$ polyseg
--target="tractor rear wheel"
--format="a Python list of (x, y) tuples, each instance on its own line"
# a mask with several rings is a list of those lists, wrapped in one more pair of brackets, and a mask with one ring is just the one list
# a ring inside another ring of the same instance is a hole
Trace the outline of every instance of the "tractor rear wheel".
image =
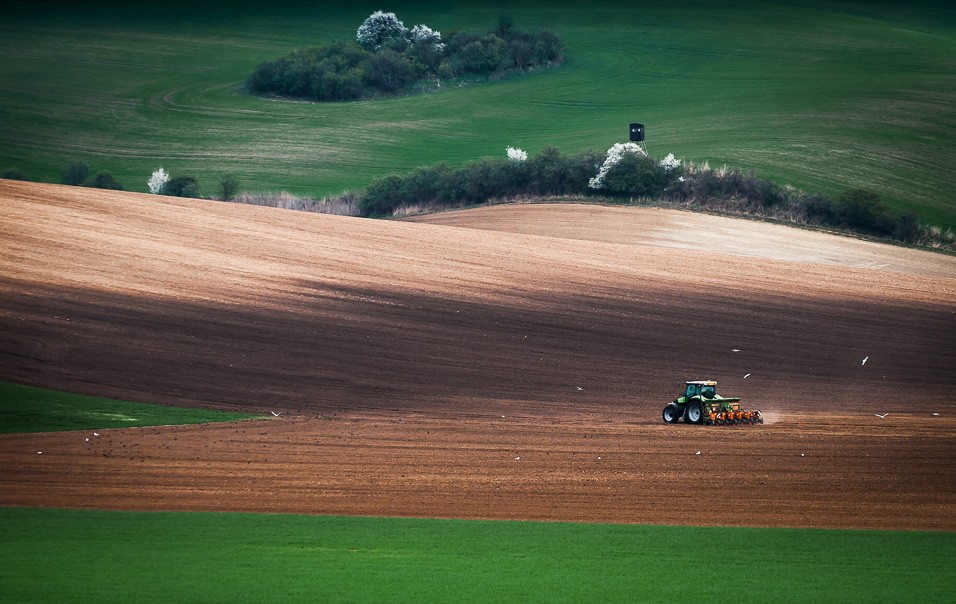
[(663, 420), (667, 423), (676, 423), (680, 419), (681, 415), (679, 407), (674, 403), (670, 403), (663, 409), (662, 416)]
[(688, 405), (685, 412), (684, 418), (687, 423), (700, 424), (702, 419), (702, 408), (700, 402), (693, 402)]

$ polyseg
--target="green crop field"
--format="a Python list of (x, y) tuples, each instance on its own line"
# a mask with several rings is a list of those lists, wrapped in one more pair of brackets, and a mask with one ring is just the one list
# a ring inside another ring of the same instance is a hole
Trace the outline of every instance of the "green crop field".
[(675, 527), (559, 523), (503, 522), (203, 513), (140, 513), (0, 508), (0, 599), (6, 602), (173, 601), (232, 602), (263, 601), (380, 602), (538, 601), (543, 602), (639, 601), (644, 602), (942, 602), (956, 599), (956, 577), (950, 564), (956, 555), (956, 536), (950, 533)]
[(117, 428), (229, 421), (257, 417), (247, 414), (166, 406), (114, 400), (0, 382), (0, 433), (20, 433), (71, 430)]
[[(34, 180), (56, 181), (69, 160), (84, 160), (94, 171), (108, 169), (130, 190), (145, 191), (148, 175), (161, 164), (170, 174), (198, 176), (205, 195), (213, 195), (224, 172), (237, 172), (245, 192), (279, 191), (318, 196), (363, 188), (372, 178), (444, 160), (456, 165), (481, 156), (504, 156), (505, 146), (517, 146), (533, 154), (550, 144), (566, 152), (605, 148), (626, 138), (629, 121), (646, 123), (649, 154), (756, 170), (759, 176), (831, 196), (851, 187), (872, 188), (896, 210), (913, 209), (928, 223), (956, 227), (953, 185), (956, 180), (956, 9), (943, 3), (916, 2), (621, 2), (407, 3), (321, 2), (213, 3), (160, 0), (148, 3), (101, 2), (5, 4), (0, 32), (0, 170), (16, 166)], [(331, 104), (280, 101), (249, 97), (243, 90), (244, 80), (258, 63), (310, 45), (352, 37), (366, 15), (379, 9), (395, 11), (406, 24), (425, 23), (446, 33), (456, 29), (490, 30), (504, 13), (521, 29), (553, 28), (566, 42), (566, 63), (560, 68), (486, 84), (444, 88), (441, 92), (397, 99)]]

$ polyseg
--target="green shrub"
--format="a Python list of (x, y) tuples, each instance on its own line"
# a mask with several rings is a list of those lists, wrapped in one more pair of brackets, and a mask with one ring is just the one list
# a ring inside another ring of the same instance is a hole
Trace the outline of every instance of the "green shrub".
[(390, 49), (386, 49), (375, 53), (367, 61), (366, 70), (363, 76), (363, 81), (370, 86), (384, 93), (394, 93), (420, 78), (424, 72), (424, 66)]
[(180, 176), (175, 178), (170, 179), (163, 188), (162, 194), (170, 196), (193, 198), (201, 198), (198, 180), (194, 177), (190, 176)]
[(432, 203), (452, 202), (458, 198), (453, 182), (454, 175), (450, 168), (444, 162), (434, 166), (422, 167), (416, 169), (403, 179), (401, 197), (405, 202)]
[(589, 180), (595, 176), (603, 161), (603, 155), (590, 150), (575, 155), (565, 155), (555, 148), (550, 146), (525, 162), (528, 180), (527, 192), (531, 194), (548, 195), (590, 194), (592, 192), (588, 187)]
[(89, 178), (90, 170), (86, 164), (80, 161), (72, 161), (61, 173), (61, 183), (67, 185), (76, 186), (81, 185)]
[(358, 204), (361, 214), (365, 216), (388, 215), (396, 208), (409, 200), (405, 194), (405, 180), (397, 175), (388, 175), (372, 182), (362, 196)]
[(115, 190), (124, 190), (124, 188), (109, 171), (100, 171), (95, 175), (85, 180), (82, 184), (82, 186), (102, 189)]
[(820, 195), (807, 195), (802, 200), (801, 205), (807, 219), (811, 224), (832, 225), (835, 223), (835, 218), (832, 201)]
[(238, 177), (234, 174), (229, 173), (223, 176), (220, 185), (220, 199), (224, 201), (230, 201), (239, 191), (239, 184)]
[(921, 233), (921, 229), (917, 215), (913, 212), (907, 212), (899, 217), (894, 230), (894, 237), (902, 241), (910, 243), (915, 243), (920, 239)]
[(851, 189), (846, 191), (838, 198), (834, 208), (835, 218), (839, 225), (850, 229), (873, 234), (886, 234), (887, 225), (883, 217), (886, 212), (886, 207), (881, 203), (878, 193), (864, 189)]
[(658, 162), (647, 157), (627, 152), (605, 175), (603, 189), (612, 194), (646, 197), (653, 197), (661, 195), (667, 182), (667, 175)]
[(542, 30), (535, 35), (531, 45), (531, 58), (534, 63), (542, 65), (558, 62), (562, 59), (561, 53), (563, 49), (563, 42), (558, 36), (549, 30)]
[(30, 181), (30, 180), (23, 172), (18, 169), (16, 167), (7, 169), (0, 173), (0, 178), (9, 180)]
[(467, 73), (481, 75), (488, 74), (502, 69), (507, 65), (509, 58), (509, 48), (503, 39), (494, 34), (481, 35), (465, 32), (449, 40), (449, 48), (453, 56), (452, 63), (457, 73)]

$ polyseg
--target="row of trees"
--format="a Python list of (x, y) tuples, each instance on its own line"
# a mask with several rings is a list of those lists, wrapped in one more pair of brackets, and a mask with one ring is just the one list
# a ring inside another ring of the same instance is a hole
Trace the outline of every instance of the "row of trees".
[(527, 196), (572, 195), (587, 195), (588, 179), (594, 175), (603, 158), (600, 154), (590, 151), (577, 154), (564, 154), (551, 146), (528, 160), (505, 158), (486, 158), (470, 162), (459, 168), (452, 168), (443, 163), (433, 166), (419, 168), (404, 176), (388, 175), (373, 181), (359, 198), (358, 209), (363, 216), (377, 216), (390, 215), (398, 208), (409, 205), (435, 207), (482, 203), (490, 200)]
[[(124, 190), (122, 184), (109, 172), (104, 170), (93, 174), (88, 165), (81, 161), (72, 161), (60, 172), (60, 182), (65, 185), (90, 187), (113, 190)], [(147, 182), (148, 189), (151, 193), (171, 196), (193, 198), (202, 198), (198, 179), (194, 176), (184, 175), (172, 178), (161, 167), (152, 173)], [(224, 175), (220, 181), (217, 193), (220, 200), (229, 201), (239, 193), (239, 180), (235, 174), (230, 173)], [(14, 167), (0, 172), (0, 178), (25, 181), (31, 180), (23, 172)]]
[(656, 200), (732, 213), (754, 215), (910, 242), (918, 242), (926, 233), (914, 213), (897, 214), (889, 210), (877, 193), (864, 189), (849, 189), (835, 199), (806, 193), (736, 169), (711, 169), (707, 164), (683, 166), (672, 154), (660, 160), (651, 159), (633, 142), (613, 146), (605, 155), (590, 151), (576, 154), (564, 154), (550, 146), (528, 160), (524, 152), (509, 147), (506, 158), (485, 158), (454, 169), (444, 164), (419, 168), (403, 176), (389, 175), (373, 181), (359, 197), (358, 209), (363, 216), (388, 216), (409, 208), (433, 209), (484, 203), (489, 201), (541, 196), (575, 196), (635, 200)]
[(92, 175), (88, 165), (80, 161), (72, 161), (61, 173), (61, 182), (66, 185), (91, 187), (112, 190), (124, 190), (124, 188), (114, 176), (109, 172), (104, 170)]
[[(147, 182), (147, 186), (150, 193), (161, 195), (192, 198), (202, 198), (198, 179), (193, 176), (183, 175), (172, 178), (161, 166), (152, 173)], [(239, 181), (237, 175), (229, 173), (223, 176), (219, 184), (218, 199), (225, 201), (232, 200), (239, 192)]]
[(399, 93), (427, 80), (438, 81), (470, 76), (488, 76), (512, 70), (524, 70), (562, 62), (563, 41), (549, 29), (531, 33), (514, 30), (509, 19), (501, 20), (496, 31), (488, 33), (455, 32), (444, 42), (440, 33), (421, 23), (408, 30), (395, 14), (378, 11), (369, 16), (358, 29), (355, 42), (339, 41), (312, 48), (294, 51), (283, 57), (261, 63), (248, 78), (247, 85), (251, 92), (320, 101), (341, 101)]

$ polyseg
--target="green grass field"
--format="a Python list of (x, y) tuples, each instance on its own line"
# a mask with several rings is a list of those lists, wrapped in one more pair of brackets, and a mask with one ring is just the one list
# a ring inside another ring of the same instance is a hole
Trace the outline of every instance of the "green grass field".
[(249, 414), (155, 405), (115, 400), (50, 390), (0, 382), (0, 433), (15, 433), (115, 428), (230, 421), (257, 417)]
[(672, 527), (558, 523), (504, 522), (201, 513), (140, 513), (0, 508), (0, 599), (7, 602), (172, 601), (235, 602), (270, 601), (367, 602), (456, 602), (460, 601), (585, 602), (609, 601), (650, 602), (941, 602), (956, 599), (956, 578), (951, 563), (956, 555), (956, 536), (950, 533)]
[[(428, 3), (213, 3), (161, 1), (146, 3), (90, 2), (5, 4), (0, 39), (0, 169), (16, 166), (33, 179), (57, 182), (60, 170), (74, 158), (114, 173), (129, 190), (145, 191), (148, 175), (161, 164), (173, 175), (197, 175), (206, 195), (213, 195), (223, 172), (238, 172), (244, 191), (324, 195), (362, 188), (375, 177), (445, 160), (456, 165), (481, 156), (503, 156), (509, 144), (533, 153), (551, 144), (568, 153), (590, 148), (601, 150), (626, 138), (629, 121), (645, 122), (651, 156), (673, 153), (686, 160), (755, 169), (760, 176), (832, 196), (850, 187), (874, 188), (894, 209), (914, 209), (925, 222), (956, 227), (953, 184), (956, 180), (956, 10), (939, 2), (867, 2), (604, 2)], [(445, 32), (458, 28), (491, 29), (500, 14), (509, 14), (520, 29), (552, 28), (567, 41), (567, 64), (556, 70), (409, 98), (336, 104), (285, 102), (249, 97), (242, 91), (245, 78), (258, 63), (297, 48), (351, 37), (367, 14), (382, 8), (396, 12), (406, 24), (425, 23)]]

